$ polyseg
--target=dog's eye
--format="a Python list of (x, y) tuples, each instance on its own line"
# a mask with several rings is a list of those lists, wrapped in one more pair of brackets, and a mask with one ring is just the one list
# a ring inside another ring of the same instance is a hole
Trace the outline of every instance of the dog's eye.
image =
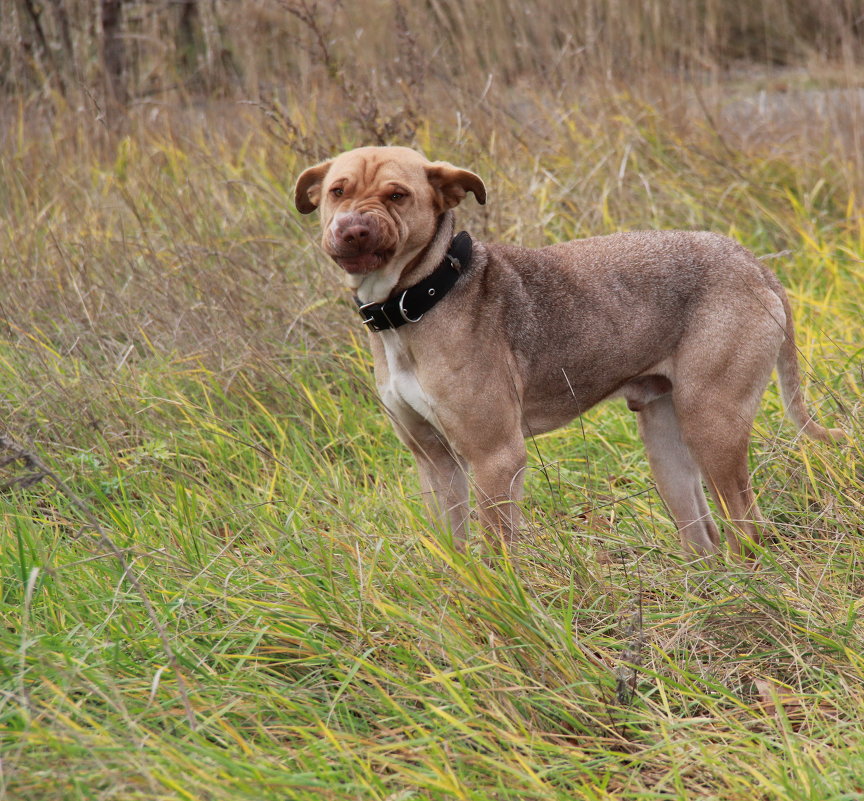
[(330, 190), (331, 194), (337, 197), (341, 197), (344, 193), (344, 190), (340, 187), (336, 187)]
[(388, 197), (392, 201), (398, 201), (402, 199), (407, 195), (403, 194), (405, 193), (395, 192)]

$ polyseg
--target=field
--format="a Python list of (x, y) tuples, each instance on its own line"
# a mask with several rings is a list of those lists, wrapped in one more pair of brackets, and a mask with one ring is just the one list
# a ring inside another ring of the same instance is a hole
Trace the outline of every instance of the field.
[[(555, 8), (520, 22), (514, 5), (499, 0), (511, 27), (483, 18), (482, 6), (430, 2), (426, 7), (454, 44), (434, 60), (429, 21), (395, 3), (386, 28), (358, 32), (312, 3), (253, 3), (233, 58), (248, 68), (233, 84), (209, 63), (185, 84), (146, 51), (127, 103), (52, 83), (49, 73), (6, 65), (0, 128), (0, 659), (0, 800), (491, 799), (838, 801), (864, 796), (864, 209), (864, 76), (858, 44), (791, 12), (820, 3), (777, 3), (769, 34), (743, 26), (745, 4), (710, 2), (708, 29), (673, 2), (674, 29), (646, 11), (612, 35), (598, 16), (594, 48), (543, 29)], [(487, 554), (476, 539), (463, 555), (428, 525), (409, 453), (397, 442), (374, 391), (369, 351), (335, 267), (319, 252), (316, 221), (293, 210), (293, 183), (302, 168), (344, 148), (381, 142), (408, 144), (481, 174), (489, 189), (488, 205), (463, 204), (457, 222), (475, 236), (530, 245), (638, 228), (704, 228), (733, 236), (771, 263), (794, 306), (807, 396), (820, 421), (845, 428), (849, 442), (835, 447), (798, 438), (771, 383), (756, 423), (750, 455), (761, 506), (771, 522), (754, 571), (728, 558), (698, 569), (682, 560), (673, 526), (654, 487), (632, 415), (620, 401), (596, 408), (569, 427), (531, 442), (524, 543), (515, 559)], [(279, 72), (260, 32), (283, 22), (294, 49)], [(99, 72), (73, 40), (82, 86)], [(143, 89), (145, 77), (173, 85), (157, 101)], [(371, 72), (372, 44), (390, 66)], [(158, 39), (157, 26), (133, 41)]]

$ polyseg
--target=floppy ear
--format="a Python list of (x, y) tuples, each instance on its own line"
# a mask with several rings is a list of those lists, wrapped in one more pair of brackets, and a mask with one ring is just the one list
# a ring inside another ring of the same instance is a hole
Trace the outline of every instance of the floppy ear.
[(473, 192), (478, 202), (482, 205), (486, 200), (486, 190), (483, 181), (475, 174), (469, 171), (458, 168), (446, 162), (434, 162), (425, 166), (429, 182), (437, 192), (443, 210), (447, 210), (456, 206), (465, 198), (468, 191)]
[(295, 205), (302, 214), (308, 214), (314, 211), (320, 204), (322, 183), (333, 161), (326, 161), (305, 170), (299, 177), (295, 186)]

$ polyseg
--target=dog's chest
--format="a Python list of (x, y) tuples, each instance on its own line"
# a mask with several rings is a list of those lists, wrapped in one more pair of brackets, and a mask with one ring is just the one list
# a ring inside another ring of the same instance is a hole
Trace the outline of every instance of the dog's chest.
[(393, 414), (398, 416), (405, 411), (405, 406), (431, 423), (435, 421), (435, 415), (431, 398), (421, 385), (415, 372), (413, 359), (406, 350), (397, 333), (393, 331), (382, 331), (380, 334), (388, 370), (388, 381), (379, 387), (381, 396), (385, 405)]

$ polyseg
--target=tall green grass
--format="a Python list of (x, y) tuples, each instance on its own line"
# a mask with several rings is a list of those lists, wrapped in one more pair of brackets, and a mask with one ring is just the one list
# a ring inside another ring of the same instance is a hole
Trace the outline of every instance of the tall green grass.
[[(731, 234), (768, 259), (791, 293), (812, 407), (851, 434), (842, 448), (801, 441), (783, 418), (778, 393), (768, 389), (750, 450), (761, 507), (772, 522), (755, 572), (724, 561), (699, 570), (682, 562), (672, 525), (655, 491), (631, 414), (618, 404), (597, 408), (569, 428), (531, 441), (524, 545), (514, 559), (456, 551), (428, 526), (410, 458), (392, 433), (374, 392), (369, 355), (334, 267), (317, 251), (315, 225), (292, 210), (296, 174), (319, 154), (370, 141), (367, 123), (346, 121), (319, 95), (319, 103), (132, 109), (119, 129), (104, 127), (86, 108), (45, 115), (24, 100), (3, 126), (0, 189), (3, 285), (0, 296), (0, 418), (2, 429), (41, 457), (86, 505), (87, 514), (48, 480), (24, 487), (21, 459), (0, 467), (0, 799), (723, 799), (854, 799), (864, 792), (862, 693), (862, 349), (864, 341), (864, 229), (855, 108), (849, 103), (817, 118), (807, 111), (811, 74), (750, 75), (738, 83), (680, 90), (671, 85), (572, 98), (493, 87), (495, 104), (453, 120), (444, 104), (417, 109), (411, 144), (480, 172), (491, 190), (488, 206), (460, 208), (460, 223), (475, 235), (534, 245), (625, 228), (698, 227)], [(777, 114), (759, 116), (750, 104), (761, 92), (786, 100)], [(120, 551), (141, 592), (106, 548), (88, 513)], [(188, 721), (179, 675), (194, 714)]]

